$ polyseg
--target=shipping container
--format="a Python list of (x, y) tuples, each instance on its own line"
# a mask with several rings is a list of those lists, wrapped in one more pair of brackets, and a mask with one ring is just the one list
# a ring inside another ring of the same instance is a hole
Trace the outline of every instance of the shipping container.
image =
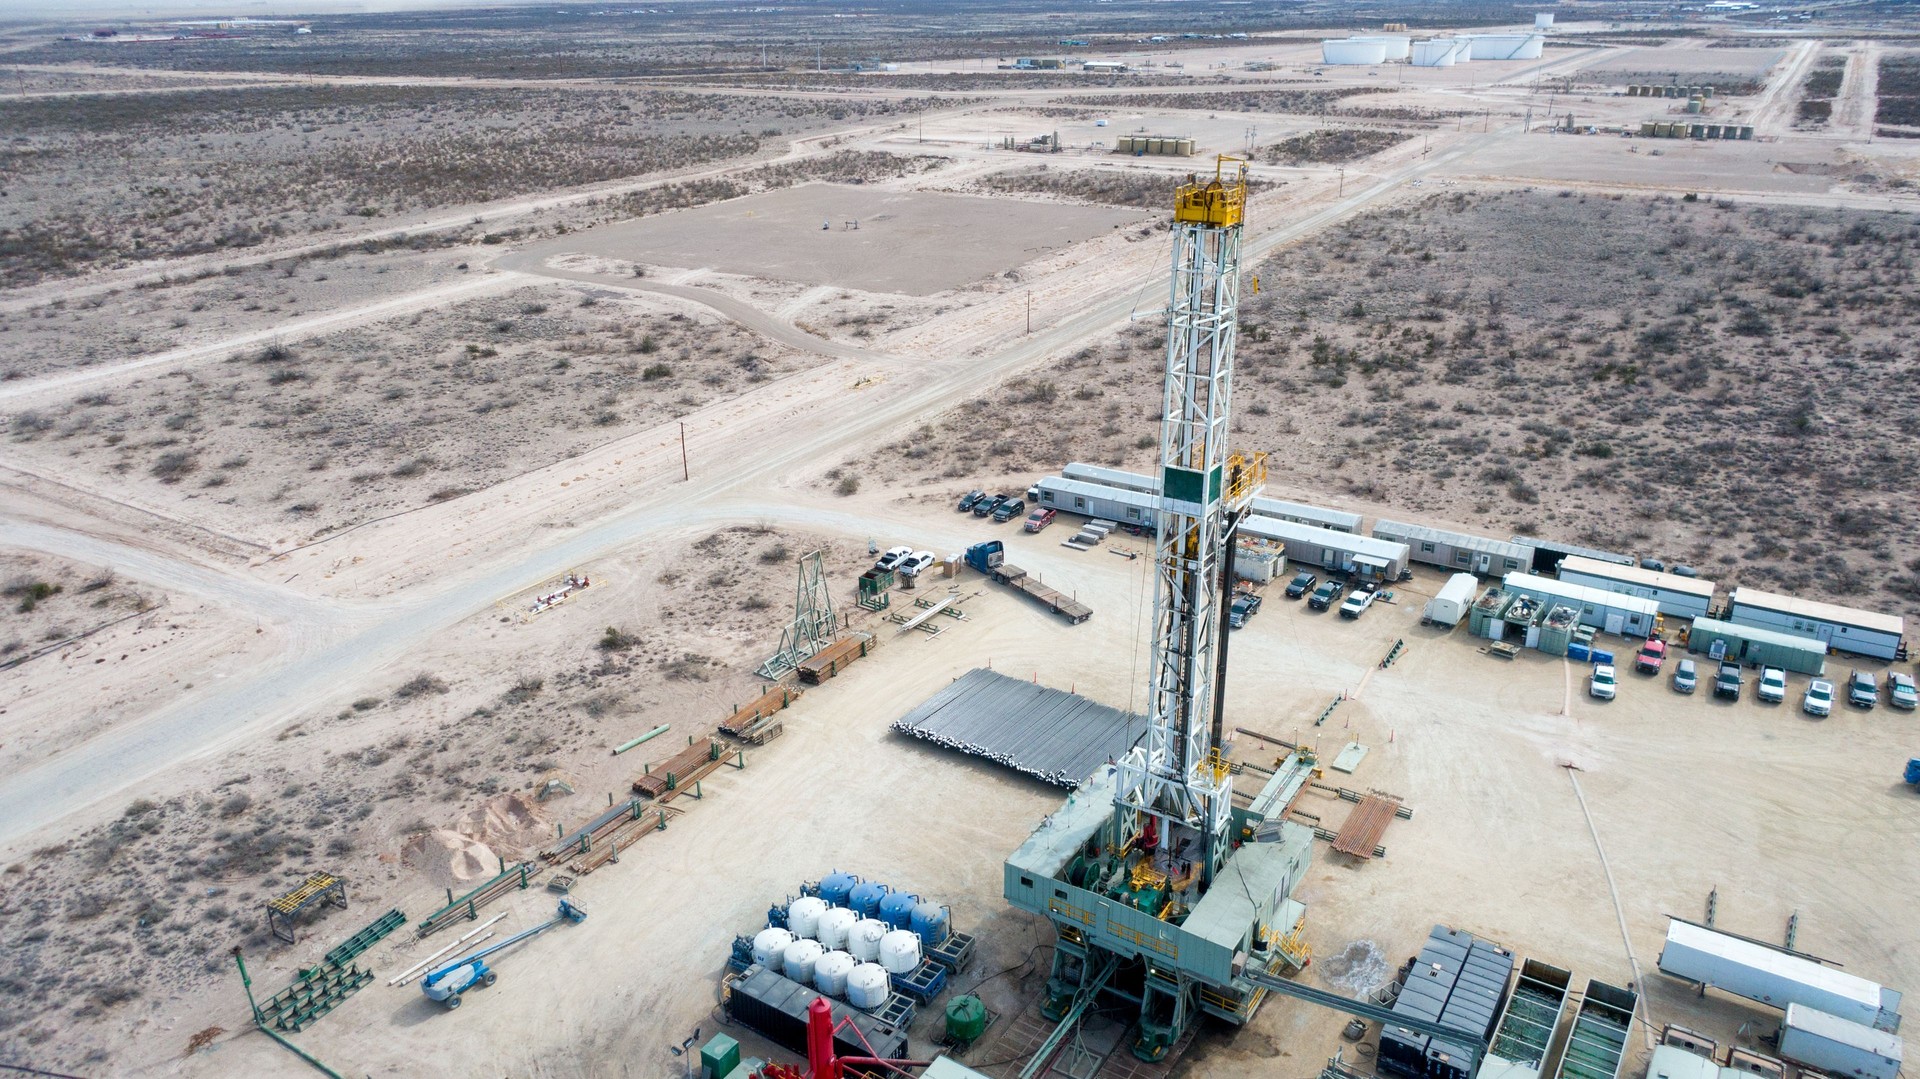
[(1797, 1004), (1789, 1004), (1779, 1031), (1780, 1054), (1790, 1060), (1816, 1068), (1830, 1076), (1858, 1079), (1895, 1079), (1902, 1067), (1903, 1043), (1898, 1035), (1849, 1021)]
[(1656, 965), (1664, 973), (1781, 1009), (1795, 1003), (1854, 1023), (1862, 1023), (1890, 1033), (1898, 1030), (1900, 993), (1855, 975), (1762, 943), (1673, 919)]

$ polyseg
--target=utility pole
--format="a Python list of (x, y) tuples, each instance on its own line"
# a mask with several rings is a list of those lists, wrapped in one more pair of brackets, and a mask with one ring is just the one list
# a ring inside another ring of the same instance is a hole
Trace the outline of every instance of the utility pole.
[(1344, 166), (1338, 167), (1339, 177), (1339, 187), (1337, 193), (1337, 197), (1343, 197), (1344, 191)]
[(680, 430), (680, 437), (683, 461), (683, 481), (690, 481), (690, 473), (687, 453), (685, 424), (682, 420), (679, 424)]
[(1032, 292), (1029, 290), (1026, 296), (1026, 327), (1025, 331), (1026, 335), (1031, 335)]

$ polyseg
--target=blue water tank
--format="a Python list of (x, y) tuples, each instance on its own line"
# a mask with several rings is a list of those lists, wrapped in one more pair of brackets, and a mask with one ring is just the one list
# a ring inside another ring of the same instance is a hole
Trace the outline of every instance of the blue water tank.
[(878, 905), (878, 917), (894, 929), (910, 929), (913, 911), (918, 901), (918, 896), (899, 891), (889, 893), (881, 899)]
[(849, 904), (855, 912), (866, 918), (875, 918), (878, 906), (882, 899), (890, 890), (886, 885), (873, 881), (866, 881), (853, 888), (849, 898)]
[(946, 940), (949, 930), (949, 914), (947, 908), (928, 902), (922, 902), (913, 907), (910, 917), (910, 928), (921, 940), (927, 946), (937, 945)]
[(841, 872), (836, 870), (822, 879), (819, 888), (819, 896), (832, 906), (841, 907), (848, 906), (850, 894), (859, 883), (859, 878), (851, 874)]

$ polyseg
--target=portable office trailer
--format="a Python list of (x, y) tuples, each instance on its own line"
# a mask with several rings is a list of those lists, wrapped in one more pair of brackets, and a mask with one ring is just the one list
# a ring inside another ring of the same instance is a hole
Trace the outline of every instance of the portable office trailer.
[(1343, 532), (1359, 534), (1362, 522), (1361, 515), (1298, 503), (1260, 497), (1256, 497), (1250, 501), (1250, 512), (1261, 516)]
[(1573, 609), (1582, 623), (1616, 635), (1644, 637), (1652, 633), (1658, 613), (1658, 606), (1653, 600), (1595, 589), (1584, 585), (1522, 573), (1508, 573), (1502, 583), (1506, 592), (1534, 596), (1547, 607), (1562, 604)]
[[(1555, 571), (1562, 560), (1570, 556), (1577, 556), (1611, 564), (1633, 566), (1637, 562), (1632, 556), (1562, 542), (1531, 537), (1516, 535), (1511, 538), (1513, 543), (1532, 548), (1534, 553), (1532, 571), (1536, 573), (1546, 573)], [(1643, 134), (1652, 135), (1651, 131), (1643, 130)]]
[(1474, 575), (1456, 572), (1425, 606), (1423, 613), (1423, 620), (1450, 627), (1457, 625), (1473, 601), (1478, 582)]
[(1789, 1004), (1779, 1031), (1779, 1051), (1787, 1059), (1816, 1068), (1830, 1076), (1844, 1076), (1853, 1079), (1896, 1079), (1902, 1065), (1903, 1049), (1902, 1039), (1897, 1035), (1845, 1020), (1799, 1004)]
[(1112, 468), (1073, 461), (1060, 470), (1062, 478), (1150, 494), (1159, 494), (1159, 485), (1150, 476)]
[(1779, 1008), (1800, 1004), (1838, 1018), (1894, 1033), (1898, 1028), (1901, 993), (1854, 975), (1761, 943), (1675, 919), (1670, 921), (1666, 942), (1656, 964), (1663, 973)]
[(1038, 503), (1042, 506), (1109, 520), (1146, 527), (1154, 526), (1159, 495), (1151, 494), (1076, 480), (1046, 476), (1037, 484)]
[(1412, 561), (1488, 576), (1531, 569), (1532, 549), (1509, 541), (1386, 520), (1377, 520), (1372, 530), (1373, 537), (1408, 544)]
[(1897, 658), (1904, 632), (1904, 620), (1900, 617), (1744, 588), (1735, 588), (1729, 596), (1727, 621), (1815, 638), (1839, 651), (1889, 660)]
[(1262, 538), (1283, 543), (1288, 559), (1311, 568), (1350, 573), (1389, 581), (1396, 580), (1408, 566), (1408, 545), (1250, 514), (1240, 524), (1239, 533), (1244, 536)]
[(1820, 678), (1826, 671), (1826, 646), (1814, 639), (1750, 626), (1742, 626), (1716, 619), (1696, 618), (1687, 631), (1686, 644), (1688, 651), (1706, 654), (1715, 659), (1730, 659), (1738, 663), (1755, 666), (1774, 666)]
[(1661, 613), (1691, 619), (1705, 617), (1712, 606), (1716, 588), (1714, 582), (1631, 566), (1602, 562), (1579, 556), (1568, 556), (1561, 562), (1558, 576), (1562, 580), (1612, 592), (1652, 599), (1658, 604)]
[(1554, 1079), (1618, 1079), (1625, 1057), (1627, 1041), (1637, 1003), (1637, 993), (1595, 980), (1588, 981)]

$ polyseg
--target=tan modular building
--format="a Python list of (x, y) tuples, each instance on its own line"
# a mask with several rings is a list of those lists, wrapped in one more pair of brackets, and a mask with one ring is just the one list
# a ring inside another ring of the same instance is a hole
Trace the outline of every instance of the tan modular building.
[(1706, 617), (1712, 606), (1716, 588), (1714, 582), (1632, 566), (1620, 565), (1578, 556), (1569, 556), (1561, 561), (1558, 576), (1562, 580), (1608, 591), (1655, 600), (1662, 614), (1691, 619)]
[(1889, 660), (1899, 657), (1904, 635), (1904, 621), (1901, 617), (1738, 587), (1729, 594), (1727, 621), (1816, 639), (1837, 651)]

